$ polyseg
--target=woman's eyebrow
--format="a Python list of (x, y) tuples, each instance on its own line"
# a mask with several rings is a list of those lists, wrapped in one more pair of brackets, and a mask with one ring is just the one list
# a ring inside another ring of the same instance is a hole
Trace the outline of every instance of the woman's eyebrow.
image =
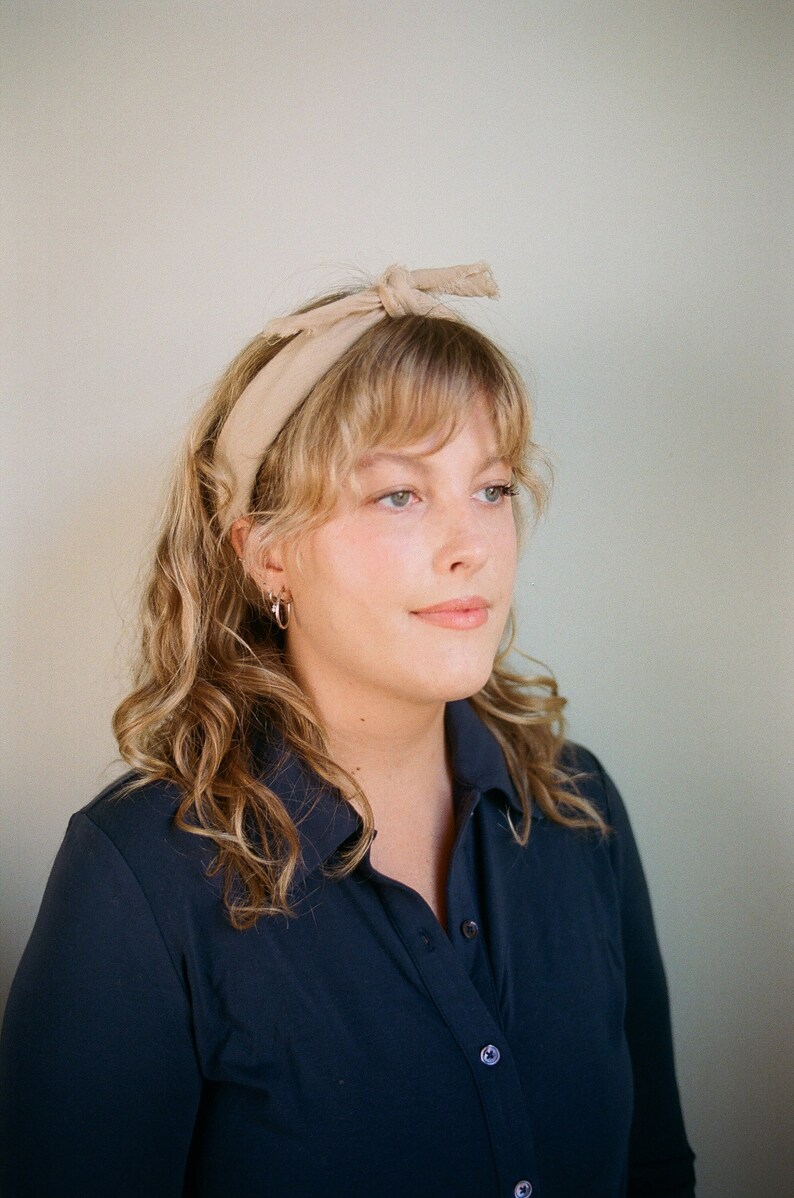
[[(426, 461), (428, 454), (412, 454), (405, 452), (372, 451), (362, 455), (357, 464), (356, 468), (362, 470), (370, 469), (380, 464), (389, 463), (400, 465), (409, 465), (425, 471), (431, 468)], [(489, 468), (494, 465), (510, 465), (508, 457), (498, 454), (492, 454), (482, 461), (477, 469), (478, 473)]]

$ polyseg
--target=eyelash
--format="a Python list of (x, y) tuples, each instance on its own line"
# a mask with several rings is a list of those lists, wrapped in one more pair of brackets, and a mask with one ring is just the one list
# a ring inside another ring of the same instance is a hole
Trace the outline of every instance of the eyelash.
[[(519, 488), (512, 484), (493, 484), (479, 489), (482, 490), (496, 490), (500, 492), (502, 499), (519, 496)], [(373, 502), (383, 505), (383, 500), (391, 498), (397, 495), (415, 495), (416, 493), (412, 488), (402, 488), (377, 497)], [(407, 506), (387, 509), (393, 511), (398, 511), (407, 510)], [(500, 503), (492, 503), (485, 505), (496, 507), (501, 505), (501, 500)]]

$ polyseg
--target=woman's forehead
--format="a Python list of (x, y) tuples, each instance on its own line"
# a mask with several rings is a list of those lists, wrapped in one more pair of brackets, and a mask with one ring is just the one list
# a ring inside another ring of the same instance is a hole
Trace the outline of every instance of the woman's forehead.
[[(383, 465), (410, 465), (421, 471), (431, 469), (431, 464), (428, 460), (434, 453), (439, 451), (440, 447), (436, 446), (434, 450), (423, 452), (415, 450), (375, 450), (365, 453), (359, 460), (356, 467), (358, 471), (365, 472)], [(507, 458), (496, 449), (480, 459), (479, 468), (484, 469), (506, 462)]]

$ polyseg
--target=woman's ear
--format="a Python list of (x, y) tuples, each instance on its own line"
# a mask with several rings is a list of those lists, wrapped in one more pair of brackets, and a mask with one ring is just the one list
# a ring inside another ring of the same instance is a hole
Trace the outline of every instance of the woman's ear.
[(230, 537), (231, 543), (238, 558), (245, 564), (245, 550), (252, 523), (252, 519), (245, 517), (239, 517), (232, 525), (230, 531)]
[(279, 594), (286, 586), (285, 571), (279, 545), (270, 545), (264, 553), (254, 521), (249, 517), (240, 517), (232, 525), (230, 531), (230, 539), (235, 552), (241, 562), (246, 573), (263, 592), (272, 591)]

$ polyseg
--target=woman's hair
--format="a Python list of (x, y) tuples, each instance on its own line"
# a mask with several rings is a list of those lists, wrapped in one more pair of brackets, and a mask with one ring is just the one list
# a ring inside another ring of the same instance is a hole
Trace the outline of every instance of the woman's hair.
[[(269, 617), (262, 598), (220, 528), (219, 516), (232, 484), (214, 457), (215, 442), (225, 419), (249, 381), (286, 344), (256, 336), (232, 361), (189, 431), (162, 519), (153, 566), (142, 603), (142, 638), (133, 691), (118, 706), (112, 723), (123, 759), (136, 771), (133, 788), (155, 778), (175, 783), (181, 795), (176, 825), (212, 841), (216, 851), (211, 871), (223, 875), (224, 900), (234, 927), (250, 927), (261, 914), (292, 913), (290, 894), (300, 855), (299, 832), (281, 800), (258, 776), (250, 740), (255, 728), (275, 729), (310, 768), (356, 806), (362, 818), (362, 833), (332, 868), (335, 877), (352, 871), (365, 854), (374, 830), (371, 808), (356, 781), (333, 761), (318, 714), (289, 671), (284, 634)], [(340, 358), (288, 420), (267, 451), (259, 469), (250, 506), (258, 552), (285, 538), (299, 539), (329, 518), (341, 488), (361, 454), (374, 447), (401, 447), (434, 437), (440, 446), (451, 440), (477, 400), (487, 403), (499, 446), (537, 517), (548, 499), (541, 454), (532, 440), (529, 400), (517, 369), (492, 341), (464, 321), (408, 315), (379, 321)], [(470, 701), (500, 743), (525, 813), (512, 834), (520, 845), (528, 840), (532, 805), (563, 826), (605, 828), (601, 816), (578, 792), (561, 764), (564, 701), (550, 675), (522, 677), (506, 665), (515, 632), (512, 614), (489, 681)], [(340, 297), (338, 293), (305, 306), (302, 312)], [(520, 535), (524, 526), (520, 504), (513, 502)]]

